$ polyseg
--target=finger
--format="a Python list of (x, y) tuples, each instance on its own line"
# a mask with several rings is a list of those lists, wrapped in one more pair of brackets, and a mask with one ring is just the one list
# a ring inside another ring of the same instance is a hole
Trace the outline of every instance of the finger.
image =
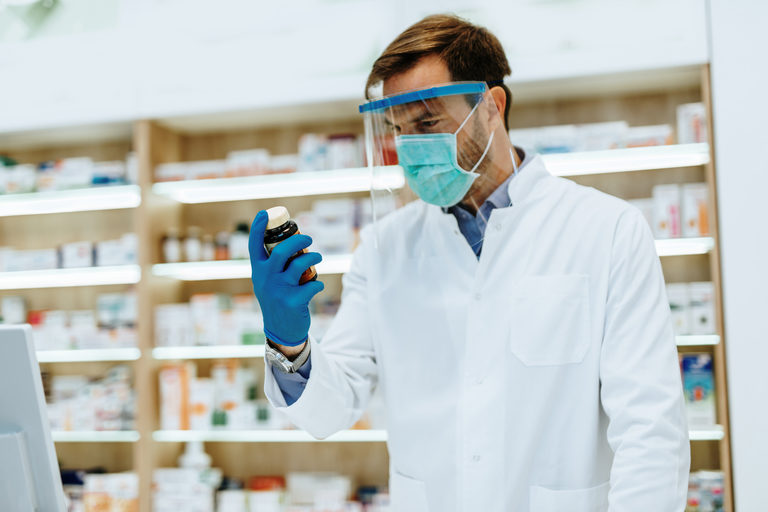
[(284, 272), (286, 281), (293, 284), (298, 284), (301, 277), (304, 272), (313, 265), (316, 265), (322, 261), (322, 256), (316, 252), (307, 252), (309, 253), (302, 254), (294, 259), (289, 263), (287, 268)]
[(268, 221), (268, 214), (263, 210), (256, 215), (253, 221), (249, 235), (249, 252), (251, 261), (264, 261), (268, 258), (264, 246), (264, 237), (266, 228)]
[(302, 304), (308, 304), (315, 295), (321, 292), (324, 288), (324, 283), (318, 280), (314, 280), (304, 284), (299, 287), (299, 291), (298, 298), (300, 298)]
[(310, 246), (313, 240), (307, 235), (298, 234), (290, 237), (276, 246), (272, 251), (269, 260), (270, 270), (275, 273), (283, 271), (289, 258), (295, 254)]

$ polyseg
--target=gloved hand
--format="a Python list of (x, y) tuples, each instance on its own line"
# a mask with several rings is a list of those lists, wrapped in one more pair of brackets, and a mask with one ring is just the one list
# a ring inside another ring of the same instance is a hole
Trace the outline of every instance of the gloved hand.
[(298, 346), (307, 340), (310, 324), (310, 316), (308, 306), (311, 299), (325, 287), (321, 281), (311, 281), (299, 286), (300, 277), (310, 266), (318, 264), (322, 259), (320, 253), (310, 252), (299, 255), (286, 266), (289, 259), (298, 252), (310, 246), (312, 241), (309, 236), (297, 234), (290, 237), (276, 246), (268, 257), (263, 242), (268, 216), (265, 211), (260, 211), (253, 221), (249, 237), (249, 249), (252, 272), (253, 289), (261, 307), (264, 323), (264, 331), (267, 338), (274, 343), (287, 346)]

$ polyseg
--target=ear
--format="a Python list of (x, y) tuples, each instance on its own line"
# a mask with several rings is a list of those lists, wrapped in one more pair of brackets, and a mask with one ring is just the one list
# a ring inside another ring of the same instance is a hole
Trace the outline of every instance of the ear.
[(506, 105), (506, 95), (504, 89), (501, 87), (497, 86), (491, 88), (486, 94), (485, 100), (487, 103), (487, 108), (488, 122), (491, 130), (495, 130), (500, 124), (503, 124), (503, 117)]

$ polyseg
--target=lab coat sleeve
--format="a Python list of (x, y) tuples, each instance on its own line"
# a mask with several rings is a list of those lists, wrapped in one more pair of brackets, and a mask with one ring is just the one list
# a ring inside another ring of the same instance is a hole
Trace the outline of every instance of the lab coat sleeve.
[(690, 459), (690, 452), (682, 386), (677, 352), (671, 325), (670, 313), (660, 264), (649, 227), (638, 211), (629, 208), (619, 218), (613, 240), (600, 368), (602, 406), (609, 419), (607, 439), (615, 455), (610, 477), (609, 512), (636, 512), (652, 510), (672, 512), (683, 511), (685, 507)]
[(298, 399), (288, 406), (270, 367), (265, 373), (265, 393), (270, 402), (294, 424), (317, 438), (325, 438), (338, 431), (349, 428), (359, 419), (366, 408), (377, 379), (376, 365), (368, 313), (367, 284), (364, 266), (366, 249), (363, 242), (354, 253), (350, 270), (343, 278), (343, 290), (340, 309), (321, 343), (309, 336), (311, 369), (306, 386)]

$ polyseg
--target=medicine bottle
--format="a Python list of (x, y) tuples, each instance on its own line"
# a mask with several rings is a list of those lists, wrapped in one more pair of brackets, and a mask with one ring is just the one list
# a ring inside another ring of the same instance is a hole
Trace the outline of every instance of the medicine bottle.
[(249, 241), (249, 224), (241, 222), (236, 225), (236, 229), (231, 235), (229, 241), (229, 255), (230, 259), (249, 259), (249, 253), (248, 245)]
[(179, 239), (178, 230), (174, 228), (169, 228), (162, 241), (162, 253), (164, 262), (169, 263), (175, 263), (180, 261), (182, 256), (181, 243)]
[(196, 262), (202, 260), (202, 243), (200, 237), (200, 229), (194, 226), (190, 226), (187, 230), (187, 235), (184, 241), (184, 252), (186, 261), (191, 262)]
[[(264, 238), (264, 243), (267, 254), (271, 254), (272, 250), (281, 242), (294, 235), (300, 233), (296, 222), (291, 219), (288, 211), (285, 207), (277, 206), (267, 210), (268, 220)], [(311, 265), (301, 276), (299, 282), (300, 285), (313, 280), (317, 279), (317, 273), (315, 267)], [(304, 249), (291, 257), (286, 264), (286, 266), (295, 258), (308, 251)]]

